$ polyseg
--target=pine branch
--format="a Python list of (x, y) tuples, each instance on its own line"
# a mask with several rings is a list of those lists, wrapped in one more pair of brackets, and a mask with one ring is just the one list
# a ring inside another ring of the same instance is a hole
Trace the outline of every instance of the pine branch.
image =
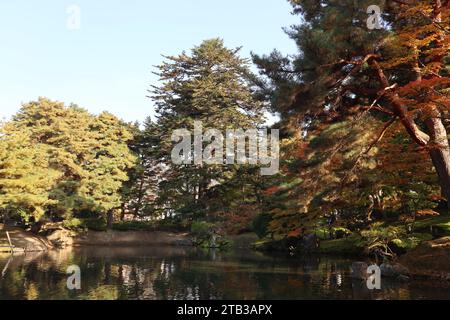
[(391, 86), (384, 72), (384, 71), (375, 59), (371, 58), (369, 61), (369, 63), (377, 72), (379, 80), (384, 88), (385, 95), (389, 102), (395, 114), (400, 120), (411, 137), (418, 145), (422, 146), (426, 146), (430, 140), (429, 135), (422, 131), (417, 125), (408, 113), (402, 104), (398, 95), (392, 91), (393, 86)]
[(355, 169), (358, 165), (360, 161), (364, 156), (368, 155), (371, 150), (383, 139), (386, 133), (391, 126), (396, 122), (398, 116), (394, 116), (391, 120), (386, 123), (382, 130), (373, 142), (369, 145), (367, 149), (359, 154), (356, 159), (351, 169), (347, 172), (342, 181), (342, 186), (345, 184), (349, 177), (351, 173), (353, 173)]

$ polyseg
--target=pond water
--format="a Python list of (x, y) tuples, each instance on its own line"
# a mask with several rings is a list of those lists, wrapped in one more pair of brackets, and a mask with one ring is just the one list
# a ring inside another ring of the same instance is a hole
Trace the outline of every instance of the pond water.
[[(414, 281), (403, 283), (382, 279), (382, 290), (373, 291), (367, 290), (366, 283), (350, 279), (350, 266), (354, 260), (347, 258), (316, 256), (311, 256), (300, 258), (281, 255), (268, 255), (247, 250), (226, 252), (204, 251), (191, 248), (168, 248), (164, 247), (144, 248), (124, 248), (86, 247), (38, 254), (16, 255), (12, 258), (8, 255), (0, 255), (0, 289), (0, 299), (178, 299), (361, 299), (450, 299), (450, 288), (448, 283), (436, 281)], [(66, 270), (71, 265), (78, 265), (81, 270), (81, 290), (68, 290)]]

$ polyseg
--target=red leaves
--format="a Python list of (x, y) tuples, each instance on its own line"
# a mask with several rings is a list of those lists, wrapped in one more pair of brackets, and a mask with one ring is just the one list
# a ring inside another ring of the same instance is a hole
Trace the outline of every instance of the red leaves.
[(398, 89), (398, 93), (404, 96), (409, 97), (416, 97), (418, 93), (425, 91), (425, 92), (429, 93), (430, 91), (442, 89), (447, 88), (450, 84), (450, 78), (434, 76), (428, 79), (423, 79), (419, 81), (415, 81), (411, 82), (404, 86)]
[(268, 196), (270, 196), (276, 193), (280, 188), (279, 186), (273, 186), (269, 188), (264, 191), (264, 194)]

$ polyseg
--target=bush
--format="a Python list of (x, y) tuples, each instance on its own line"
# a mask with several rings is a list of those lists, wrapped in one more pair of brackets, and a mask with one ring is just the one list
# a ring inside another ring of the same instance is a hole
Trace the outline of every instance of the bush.
[(191, 232), (195, 239), (194, 243), (198, 246), (204, 248), (211, 248), (224, 249), (228, 248), (231, 244), (226, 238), (221, 235), (217, 234), (215, 231), (216, 226), (214, 224), (203, 221), (194, 221), (191, 227)]
[(417, 247), (423, 242), (428, 241), (433, 239), (433, 236), (431, 234), (423, 233), (416, 233), (414, 234), (408, 235), (407, 237), (399, 239), (395, 239), (390, 242), (389, 245), (392, 250), (397, 254), (403, 254)]
[(325, 227), (319, 227), (321, 228), (316, 228), (314, 231), (315, 235), (321, 240), (341, 239), (344, 238), (348, 237), (353, 234), (352, 233), (349, 229), (342, 227), (334, 227), (330, 229)]
[(188, 231), (187, 227), (183, 221), (175, 219), (164, 219), (166, 220), (154, 221), (130, 221), (118, 222), (113, 224), (113, 229), (119, 231), (154, 231), (177, 232)]
[(199, 237), (204, 237), (209, 236), (212, 230), (215, 226), (214, 224), (203, 221), (194, 221), (191, 226), (191, 233), (196, 236)]
[(335, 239), (340, 239), (345, 238), (351, 235), (353, 233), (350, 230), (343, 227), (336, 227), (338, 228), (333, 228), (333, 232)]
[(66, 228), (72, 230), (78, 230), (83, 228), (83, 223), (80, 219), (76, 218), (72, 218), (68, 220), (64, 220), (63, 225)]
[(331, 254), (354, 255), (360, 255), (363, 251), (363, 246), (361, 242), (361, 238), (356, 235), (352, 235), (351, 237), (345, 238), (340, 239), (328, 240), (320, 242), (320, 246), (316, 251), (322, 254)]
[(186, 232), (190, 230), (190, 223), (188, 220), (174, 219), (164, 219), (166, 220), (162, 220), (155, 223), (157, 230), (161, 231), (174, 232)]
[(407, 234), (405, 229), (401, 227), (392, 226), (384, 227), (382, 223), (375, 223), (367, 230), (362, 231), (361, 234), (367, 253), (371, 254), (375, 254), (376, 256), (391, 257), (395, 256), (395, 252), (391, 247), (394, 240), (399, 239), (405, 238)]
[(105, 220), (106, 219), (101, 218), (99, 219), (82, 219), (81, 222), (81, 226), (87, 229), (95, 231), (106, 231), (107, 229), (107, 224)]
[(113, 224), (113, 228), (114, 230), (123, 231), (155, 231), (156, 227), (154, 223), (150, 222), (129, 221), (125, 222), (121, 222), (115, 223)]
[(252, 223), (252, 227), (253, 231), (257, 234), (259, 238), (263, 238), (268, 235), (268, 230), (269, 224), (272, 220), (271, 215), (267, 214), (261, 214), (257, 216), (256, 217)]
[(439, 237), (450, 236), (450, 215), (443, 215), (440, 216), (429, 218), (418, 220), (414, 223), (414, 231), (417, 232), (433, 233), (434, 237)]

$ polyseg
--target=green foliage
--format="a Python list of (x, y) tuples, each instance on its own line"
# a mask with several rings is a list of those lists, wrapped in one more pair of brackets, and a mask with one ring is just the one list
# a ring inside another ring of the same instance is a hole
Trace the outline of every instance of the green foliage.
[(413, 233), (415, 234), (408, 235), (405, 237), (401, 239), (395, 239), (390, 242), (390, 246), (395, 253), (400, 254), (406, 253), (406, 252), (416, 248), (422, 243), (426, 241), (429, 241), (433, 239), (433, 235), (426, 233)]
[(7, 216), (14, 217), (20, 215), (21, 218), (27, 220), (32, 217), (33, 219), (38, 220), (43, 216), (47, 207), (56, 203), (51, 197), (51, 192), (56, 186), (55, 181), (59, 180), (62, 174), (51, 164), (52, 150), (43, 144), (34, 145), (32, 141), (33, 133), (28, 127), (21, 131), (16, 130), (12, 124), (8, 123), (1, 127), (0, 138), (0, 207)]
[(362, 242), (361, 244), (361, 239), (358, 235), (353, 235), (353, 236), (346, 238), (321, 241), (318, 249), (317, 250), (318, 253), (327, 254), (332, 254), (353, 255), (358, 255), (362, 253), (364, 249)]
[(212, 248), (225, 249), (229, 247), (232, 243), (222, 235), (218, 233), (218, 228), (215, 224), (204, 221), (194, 221), (191, 226), (191, 233), (195, 238), (195, 244), (200, 247), (205, 248)]
[(83, 221), (77, 218), (73, 218), (71, 219), (64, 220), (63, 224), (65, 228), (76, 231), (82, 229), (83, 227)]
[(215, 225), (211, 223), (209, 223), (205, 221), (194, 221), (191, 226), (191, 233), (196, 236), (201, 238), (206, 237), (208, 237), (212, 232), (215, 227)]
[(105, 219), (103, 218), (92, 218), (90, 219), (81, 219), (81, 227), (82, 227), (89, 230), (96, 231), (106, 231), (107, 229), (107, 224)]
[[(437, 54), (429, 62), (439, 69), (442, 49), (433, 48), (442, 44), (431, 41), (442, 31), (425, 19), (420, 13), (425, 8), (432, 14), (430, 2), (418, 5), (401, 5), (388, 1), (326, 1), (291, 0), (294, 12), (302, 17), (302, 24), (290, 28), (287, 32), (296, 44), (299, 52), (294, 56), (284, 56), (277, 50), (266, 56), (254, 55), (253, 60), (260, 70), (259, 93), (281, 118), (278, 125), (282, 131), (282, 172), (267, 189), (264, 209), (272, 218), (268, 230), (276, 236), (299, 235), (303, 230), (316, 231), (326, 239), (326, 216), (335, 211), (341, 219), (331, 227), (343, 227), (355, 232), (369, 228), (375, 221), (397, 221), (401, 215), (412, 215), (420, 209), (435, 208), (442, 195), (429, 150), (411, 142), (411, 132), (405, 129), (404, 123), (394, 121), (402, 116), (393, 112), (392, 99), (377, 95), (388, 86), (381, 82), (370, 60), (362, 61), (368, 54), (375, 54), (389, 81), (403, 87), (401, 106), (406, 114), (416, 121), (418, 127), (425, 128), (426, 116), (434, 103), (444, 106), (449, 103), (441, 92), (432, 93), (416, 87), (417, 68), (412, 61), (423, 60), (412, 48), (418, 49), (424, 56)], [(367, 29), (367, 7), (378, 4), (383, 10), (383, 27), (373, 32)], [(448, 86), (448, 79), (434, 78), (427, 66), (421, 65), (418, 69), (432, 79), (422, 87), (430, 87), (439, 82), (439, 88)], [(385, 246), (390, 230), (378, 230), (379, 234), (366, 235), (375, 242), (368, 245)], [(288, 187), (295, 180), (302, 181), (299, 185)], [(442, 19), (449, 19), (447, 15), (442, 7)], [(448, 108), (438, 108), (445, 115)], [(393, 124), (388, 122), (394, 114)], [(428, 32), (434, 36), (425, 37)]]
[(393, 241), (397, 241), (397, 239), (406, 238), (406, 230), (401, 227), (391, 226), (383, 227), (381, 223), (376, 223), (371, 226), (370, 229), (361, 232), (362, 240), (365, 245), (367, 252), (379, 256), (391, 257), (395, 255), (393, 248), (391, 248)]
[(262, 123), (262, 104), (254, 98), (248, 60), (239, 57), (239, 49), (227, 49), (221, 39), (211, 39), (203, 42), (188, 53), (166, 57), (166, 61), (157, 68), (162, 84), (158, 87), (153, 87), (152, 98), (156, 106), (157, 122), (147, 121), (143, 135), (147, 147), (146, 156), (165, 166), (159, 182), (155, 209), (163, 214), (180, 215), (185, 218), (202, 219), (206, 214), (214, 216), (223, 215), (236, 211), (239, 204), (244, 204), (248, 201), (256, 202), (254, 190), (259, 176), (253, 168), (240, 168), (236, 166), (210, 165), (174, 165), (171, 160), (171, 153), (174, 146), (171, 136), (174, 130), (186, 129), (192, 132), (194, 128), (194, 121), (201, 121), (204, 131), (213, 128), (225, 133), (225, 129), (241, 128), (245, 129), (254, 128)]
[(95, 120), (91, 126), (95, 139), (96, 145), (93, 149), (92, 159), (85, 168), (88, 173), (88, 180), (82, 185), (81, 190), (82, 194), (89, 199), (96, 208), (103, 213), (120, 207), (122, 200), (120, 192), (123, 183), (128, 180), (127, 170), (135, 165), (136, 159), (129, 149), (127, 143), (133, 137), (127, 129), (116, 117), (108, 113), (102, 113)]
[(149, 222), (128, 221), (130, 222), (121, 222), (115, 223), (113, 224), (113, 228), (114, 230), (123, 231), (155, 231), (155, 223)]
[(267, 236), (269, 228), (269, 224), (272, 219), (271, 215), (270, 215), (266, 213), (263, 213), (256, 216), (252, 223), (252, 227), (253, 231), (257, 234), (259, 238), (263, 238)]
[(422, 232), (433, 234), (433, 236), (439, 236), (443, 237), (446, 236), (450, 236), (450, 215), (445, 215), (441, 216), (423, 219), (418, 220), (413, 223), (413, 228), (414, 232)]
[(129, 149), (127, 143), (132, 137), (126, 126), (111, 114), (105, 113), (95, 116), (74, 105), (66, 106), (60, 103), (43, 98), (38, 100), (24, 105), (11, 121), (3, 125), (0, 141), (0, 207), (7, 212), (24, 212), (27, 219), (31, 217), (36, 221), (47, 214), (49, 218), (70, 218), (79, 212), (87, 210), (105, 216), (108, 212), (121, 206), (122, 200), (120, 190), (124, 182), (128, 180), (127, 171), (135, 165), (136, 158)]
[(173, 219), (166, 219), (158, 221), (130, 221), (118, 222), (113, 224), (113, 229), (120, 231), (158, 231), (175, 232), (179, 232), (188, 231), (187, 227), (184, 222), (179, 220)]
[[(432, 236), (450, 235), (450, 221), (443, 217), (415, 221), (411, 232), (398, 220), (403, 217), (415, 217), (418, 210), (436, 207), (442, 196), (435, 169), (429, 156), (436, 147), (432, 140), (427, 147), (411, 143), (417, 139), (411, 131), (430, 130), (430, 122), (448, 116), (448, 108), (435, 107), (448, 105), (448, 61), (442, 27), (425, 16), (436, 10), (429, 1), (407, 5), (383, 1), (290, 0), (294, 13), (302, 17), (302, 23), (286, 31), (298, 47), (298, 55), (284, 56), (276, 50), (267, 56), (252, 56), (261, 74), (259, 79), (250, 72), (249, 60), (239, 57), (240, 48), (227, 49), (221, 39), (206, 40), (188, 52), (166, 57), (157, 70), (161, 85), (152, 87), (151, 96), (156, 108), (156, 121), (146, 120), (143, 132), (137, 124), (125, 124), (107, 111), (96, 116), (75, 105), (67, 105), (44, 98), (25, 104), (12, 120), (2, 125), (0, 130), (0, 214), (6, 217), (16, 217), (28, 222), (46, 219), (63, 220), (68, 229), (107, 230), (106, 219), (122, 213), (155, 218), (149, 222), (120, 222), (112, 225), (115, 230), (129, 231), (178, 230), (189, 228), (203, 246), (227, 242), (216, 238), (218, 233), (238, 234), (252, 229), (261, 239), (269, 236), (282, 242), (287, 238), (297, 239), (313, 231), (322, 241), (321, 252), (359, 252), (363, 246), (368, 253), (389, 256), (415, 247)], [(281, 129), (281, 173), (269, 178), (260, 177), (258, 166), (176, 165), (170, 160), (174, 142), (170, 137), (175, 129), (193, 130), (194, 121), (202, 121), (203, 130), (263, 127), (265, 106), (280, 115), (280, 122), (274, 126)], [(383, 27), (375, 32), (367, 29), (367, 9), (371, 4), (383, 7)], [(448, 8), (441, 9), (442, 25), (448, 25)], [(379, 79), (384, 71), (386, 81)], [(433, 139), (436, 131), (427, 135)]]

